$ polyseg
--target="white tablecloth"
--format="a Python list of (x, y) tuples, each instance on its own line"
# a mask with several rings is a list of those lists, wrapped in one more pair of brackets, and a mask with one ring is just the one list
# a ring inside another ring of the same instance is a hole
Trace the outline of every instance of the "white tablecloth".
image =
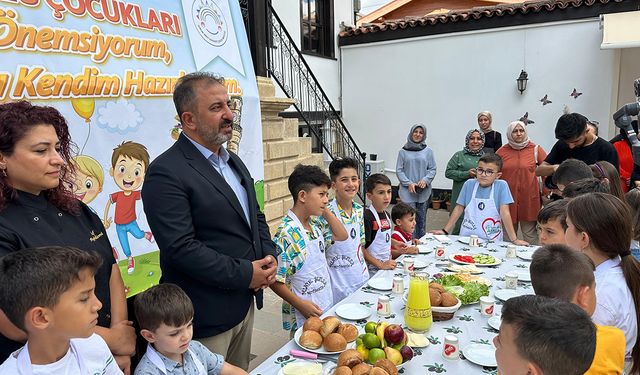
[[(414, 358), (402, 366), (401, 374), (437, 374), (441, 373), (456, 374), (496, 374), (496, 367), (481, 367), (464, 358), (464, 348), (472, 343), (491, 345), (493, 339), (498, 332), (487, 325), (488, 317), (481, 316), (479, 304), (462, 305), (451, 320), (435, 322), (425, 335), (431, 344), (424, 349), (414, 349)], [(440, 245), (445, 245), (447, 256), (456, 253), (473, 254), (486, 253), (502, 260), (502, 264), (492, 267), (480, 267), (484, 272), (481, 276), (491, 280), (490, 292), (493, 297), (495, 290), (504, 288), (504, 274), (510, 271), (528, 269), (530, 263), (518, 257), (514, 259), (506, 259), (507, 242), (484, 243), (479, 247), (471, 247), (457, 241), (458, 236), (449, 236), (451, 243), (442, 243), (428, 235), (422, 240), (431, 250)], [(347, 303), (359, 303), (372, 309), (372, 315), (366, 320), (373, 321), (382, 320), (399, 324), (404, 327), (404, 308), (405, 304), (401, 295), (375, 290), (366, 285), (346, 298), (323, 315), (335, 315), (335, 307)], [(254, 375), (276, 375), (284, 365), (296, 361), (304, 361), (290, 356), (289, 351), (293, 349), (304, 350), (291, 340), (250, 373)], [(447, 333), (457, 335), (463, 356), (460, 360), (452, 361), (443, 359), (442, 352), (444, 337)], [(389, 318), (379, 317), (376, 312), (377, 299), (380, 294), (390, 295), (392, 314)], [(441, 264), (436, 264), (434, 252), (419, 255), (415, 258), (431, 264), (424, 270), (432, 275), (444, 271)], [(409, 277), (403, 273), (400, 263), (396, 269), (379, 271), (373, 278), (391, 278), (395, 275), (404, 275), (405, 291), (409, 286)], [(534, 294), (530, 283), (520, 281), (518, 287), (524, 294)], [(517, 246), (517, 253), (532, 252), (536, 247)], [(342, 320), (356, 325), (364, 333), (365, 320), (357, 322)], [(500, 315), (502, 301), (496, 299), (495, 314)]]

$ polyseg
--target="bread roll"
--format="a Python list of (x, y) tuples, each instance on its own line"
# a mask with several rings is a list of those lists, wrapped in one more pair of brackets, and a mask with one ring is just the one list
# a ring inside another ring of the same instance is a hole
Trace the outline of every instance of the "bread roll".
[(335, 332), (339, 326), (341, 324), (339, 319), (334, 316), (330, 316), (323, 319), (323, 325), (320, 331), (320, 335), (321, 334), (323, 338), (325, 338), (330, 334)]
[(430, 302), (431, 306), (440, 306), (442, 302), (441, 292), (437, 290), (434, 288), (429, 288), (429, 294)]
[(337, 366), (344, 366), (353, 367), (363, 362), (364, 358), (362, 357), (361, 353), (354, 349), (349, 349), (340, 354), (337, 360)]
[(390, 375), (388, 372), (383, 369), (379, 367), (375, 367), (370, 370), (369, 375)]
[(309, 317), (305, 322), (303, 326), (303, 331), (307, 331), (310, 330), (315, 331), (319, 333), (323, 325), (323, 323), (321, 319), (317, 317)]
[(441, 306), (445, 307), (449, 307), (454, 306), (458, 303), (458, 299), (451, 293), (447, 292), (441, 294), (442, 302), (441, 301)]
[(445, 292), (446, 291), (442, 285), (438, 283), (434, 282), (430, 283), (429, 286), (430, 290), (432, 288), (437, 290), (441, 292)]
[(352, 371), (352, 375), (369, 375), (372, 368), (371, 366), (363, 362), (355, 366), (351, 369)]
[(299, 340), (301, 346), (310, 349), (316, 349), (320, 348), (323, 342), (322, 336), (318, 332), (312, 331), (307, 331), (302, 333)]
[(351, 369), (347, 366), (341, 366), (337, 367), (334, 373), (334, 375), (351, 375), (353, 374)]
[(384, 369), (387, 374), (391, 375), (398, 375), (398, 371), (396, 365), (388, 359), (380, 359), (376, 361), (375, 366), (375, 367)]
[(352, 342), (356, 340), (358, 336), (358, 330), (354, 325), (350, 324), (341, 324), (336, 332), (340, 334), (346, 339), (347, 342)]
[(331, 333), (323, 340), (324, 349), (329, 352), (336, 352), (344, 350), (346, 347), (347, 343), (345, 339), (342, 335), (335, 333)]

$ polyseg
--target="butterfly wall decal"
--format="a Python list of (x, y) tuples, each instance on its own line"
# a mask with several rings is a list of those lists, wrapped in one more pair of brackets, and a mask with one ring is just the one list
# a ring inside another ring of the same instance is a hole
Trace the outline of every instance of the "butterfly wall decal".
[(529, 113), (527, 112), (518, 120), (522, 121), (525, 125), (533, 124), (536, 122), (531, 119), (529, 119)]
[(583, 94), (582, 92), (578, 92), (576, 88), (574, 88), (572, 93), (569, 95), (571, 96), (575, 99), (576, 99)]
[(548, 99), (548, 95), (546, 93), (544, 97), (540, 99), (540, 103), (541, 101), (544, 107), (546, 105), (552, 103), (552, 101)]

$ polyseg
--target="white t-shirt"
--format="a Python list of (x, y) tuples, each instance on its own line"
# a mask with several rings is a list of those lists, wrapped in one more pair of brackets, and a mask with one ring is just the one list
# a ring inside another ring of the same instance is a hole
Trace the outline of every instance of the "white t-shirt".
[[(77, 356), (72, 352), (71, 347), (67, 352), (64, 357), (57, 362), (45, 365), (31, 365), (32, 375), (77, 375), (81, 373), (78, 360), (82, 361), (87, 374), (91, 375), (95, 374), (106, 375), (123, 375), (122, 371), (120, 370), (105, 341), (98, 334), (94, 334), (87, 339), (72, 339), (71, 341), (77, 351)], [(28, 346), (25, 346), (11, 354), (0, 367), (0, 375), (13, 375), (20, 374), (18, 367), (18, 354)]]
[(637, 340), (637, 324), (635, 304), (633, 298), (625, 280), (622, 269), (620, 266), (621, 259), (618, 257), (608, 260), (597, 266), (594, 274), (596, 281), (596, 298), (597, 302), (595, 311), (591, 319), (597, 324), (607, 326), (615, 326), (623, 331), (626, 339), (626, 357), (630, 358), (631, 352)]

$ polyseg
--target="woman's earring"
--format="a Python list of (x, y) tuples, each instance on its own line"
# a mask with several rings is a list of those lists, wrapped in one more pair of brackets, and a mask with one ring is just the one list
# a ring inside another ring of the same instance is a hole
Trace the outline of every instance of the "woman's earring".
[(2, 168), (2, 175), (3, 177), (7, 177), (6, 168)]

